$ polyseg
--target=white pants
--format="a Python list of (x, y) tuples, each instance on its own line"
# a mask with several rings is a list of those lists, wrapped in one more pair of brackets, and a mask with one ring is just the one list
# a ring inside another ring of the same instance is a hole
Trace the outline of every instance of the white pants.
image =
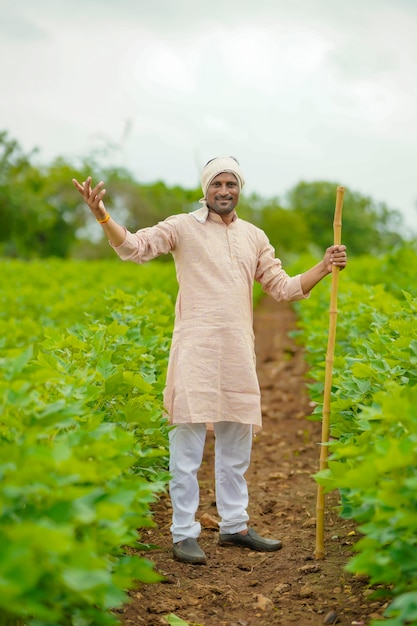
[[(246, 510), (248, 505), (248, 493), (247, 484), (244, 476), (249, 466), (252, 443), (252, 425), (230, 422), (214, 423), (215, 445), (215, 478), (217, 511), (220, 517), (220, 533), (237, 533), (246, 528), (249, 517)], [(197, 476), (202, 460), (206, 435), (206, 424), (180, 424), (170, 431), (170, 472), (172, 477), (169, 488), (173, 511), (171, 530), (174, 543), (189, 537), (197, 538), (201, 531), (200, 523), (194, 518), (199, 504), (199, 486)]]

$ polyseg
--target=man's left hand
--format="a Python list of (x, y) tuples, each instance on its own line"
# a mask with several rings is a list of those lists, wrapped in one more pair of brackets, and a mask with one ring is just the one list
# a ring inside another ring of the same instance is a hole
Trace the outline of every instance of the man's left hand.
[(347, 262), (346, 245), (333, 245), (326, 249), (325, 256), (324, 254), (323, 262), (329, 274), (332, 272), (332, 267), (335, 266), (341, 269), (345, 269)]

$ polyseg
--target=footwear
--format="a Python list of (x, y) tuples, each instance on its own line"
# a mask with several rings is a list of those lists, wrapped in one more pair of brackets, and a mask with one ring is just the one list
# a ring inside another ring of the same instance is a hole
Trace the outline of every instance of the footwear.
[(206, 556), (195, 538), (187, 538), (183, 540), (173, 544), (173, 551), (174, 557), (178, 560), (182, 562), (194, 564), (207, 564)]
[(229, 534), (220, 533), (219, 538), (219, 545), (223, 546), (236, 545), (250, 548), (251, 550), (258, 551), (275, 551), (282, 548), (282, 542), (279, 540), (273, 540), (262, 537), (255, 532), (252, 528), (248, 528), (248, 534), (243, 534), (239, 533)]

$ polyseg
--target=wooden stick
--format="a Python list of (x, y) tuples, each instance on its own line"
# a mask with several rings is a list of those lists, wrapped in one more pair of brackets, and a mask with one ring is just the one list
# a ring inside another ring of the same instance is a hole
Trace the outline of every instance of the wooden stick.
[[(322, 428), (322, 438), (320, 454), (320, 471), (327, 468), (328, 443), (330, 433), (331, 393), (335, 342), (336, 334), (338, 281), (340, 268), (333, 265), (332, 270), (331, 298), (330, 296), (328, 342), (326, 360), (323, 407)], [(315, 559), (323, 559), (325, 555), (324, 544), (324, 524), (325, 502), (324, 490), (322, 485), (318, 485), (316, 509), (316, 542)], [(342, 210), (345, 187), (337, 187), (336, 202), (333, 226), (334, 236), (334, 245), (341, 245), (342, 217)]]

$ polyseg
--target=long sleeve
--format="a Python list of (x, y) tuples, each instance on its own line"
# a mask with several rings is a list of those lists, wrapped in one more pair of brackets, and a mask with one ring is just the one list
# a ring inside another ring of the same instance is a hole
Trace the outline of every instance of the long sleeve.
[(283, 301), (290, 302), (307, 298), (310, 294), (304, 294), (301, 285), (301, 274), (291, 277), (283, 270), (281, 260), (276, 258), (274, 249), (268, 240), (266, 236), (263, 236), (262, 247), (259, 255), (255, 278), (261, 285), (264, 291), (278, 301)]
[(126, 237), (124, 241), (121, 245), (117, 246), (110, 244), (121, 259), (125, 261), (132, 261), (139, 264), (153, 259), (163, 254), (168, 254), (175, 248), (176, 240), (175, 217), (171, 217), (164, 221), (160, 222), (152, 227), (141, 229), (134, 233), (131, 232), (126, 229)]

